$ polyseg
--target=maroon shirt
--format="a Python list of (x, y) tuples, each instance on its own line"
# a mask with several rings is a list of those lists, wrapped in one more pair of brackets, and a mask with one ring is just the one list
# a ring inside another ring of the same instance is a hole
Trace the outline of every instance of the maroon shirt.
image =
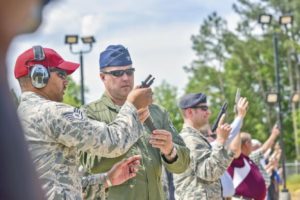
[(248, 198), (252, 198), (256, 200), (264, 200), (264, 199), (266, 195), (266, 186), (263, 177), (260, 172), (258, 166), (248, 157), (242, 154), (241, 154), (239, 158), (233, 160), (233, 161), (227, 170), (230, 175), (234, 180), (234, 168), (240, 168), (245, 166), (244, 159), (247, 161), (250, 166), (250, 171), (242, 182), (235, 189), (235, 195), (240, 196), (242, 196)]

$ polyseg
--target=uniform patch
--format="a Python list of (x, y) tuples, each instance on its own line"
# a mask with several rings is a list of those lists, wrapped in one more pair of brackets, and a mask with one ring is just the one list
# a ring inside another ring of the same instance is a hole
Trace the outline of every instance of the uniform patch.
[(63, 114), (64, 117), (70, 121), (77, 120), (83, 120), (83, 115), (81, 111), (79, 110), (81, 109), (76, 108), (75, 107), (73, 112), (67, 112)]

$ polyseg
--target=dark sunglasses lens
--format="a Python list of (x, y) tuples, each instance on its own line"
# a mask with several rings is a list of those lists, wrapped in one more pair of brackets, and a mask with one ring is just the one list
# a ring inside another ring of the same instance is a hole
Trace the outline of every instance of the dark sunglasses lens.
[(57, 71), (58, 76), (63, 79), (66, 79), (67, 75), (68, 74), (64, 71)]
[(119, 77), (123, 76), (125, 72), (128, 76), (134, 75), (133, 74), (135, 70), (132, 68), (131, 69), (123, 70), (117, 70), (109, 72), (111, 74), (114, 76)]
[(117, 70), (109, 72), (114, 76), (118, 77), (123, 76), (123, 75), (125, 71), (123, 70)]
[(56, 68), (50, 68), (50, 72), (54, 72), (62, 79), (66, 79), (67, 75), (66, 71)]
[(126, 72), (127, 75), (133, 75), (134, 71), (134, 69), (127, 69)]

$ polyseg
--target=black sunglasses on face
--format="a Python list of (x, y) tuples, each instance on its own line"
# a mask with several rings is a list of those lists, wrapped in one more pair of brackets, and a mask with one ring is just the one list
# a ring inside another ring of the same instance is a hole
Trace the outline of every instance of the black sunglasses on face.
[(210, 108), (206, 105), (200, 105), (196, 106), (190, 107), (195, 109), (199, 108), (203, 111), (206, 111)]
[(61, 79), (66, 80), (67, 76), (67, 72), (61, 69), (55, 68), (49, 68), (50, 73), (51, 72), (55, 72)]
[(121, 70), (107, 71), (109, 72), (105, 71), (102, 71), (102, 73), (106, 74), (110, 74), (116, 77), (120, 77), (124, 75), (125, 73), (129, 76), (133, 75), (133, 74), (135, 70), (135, 68), (130, 68), (125, 70)]

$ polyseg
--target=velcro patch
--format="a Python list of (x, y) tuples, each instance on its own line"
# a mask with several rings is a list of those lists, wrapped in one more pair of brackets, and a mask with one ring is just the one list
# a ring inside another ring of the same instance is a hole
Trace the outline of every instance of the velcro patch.
[(83, 115), (81, 111), (79, 110), (81, 109), (76, 108), (75, 107), (73, 112), (67, 112), (63, 114), (64, 117), (70, 121), (79, 120), (83, 120)]

